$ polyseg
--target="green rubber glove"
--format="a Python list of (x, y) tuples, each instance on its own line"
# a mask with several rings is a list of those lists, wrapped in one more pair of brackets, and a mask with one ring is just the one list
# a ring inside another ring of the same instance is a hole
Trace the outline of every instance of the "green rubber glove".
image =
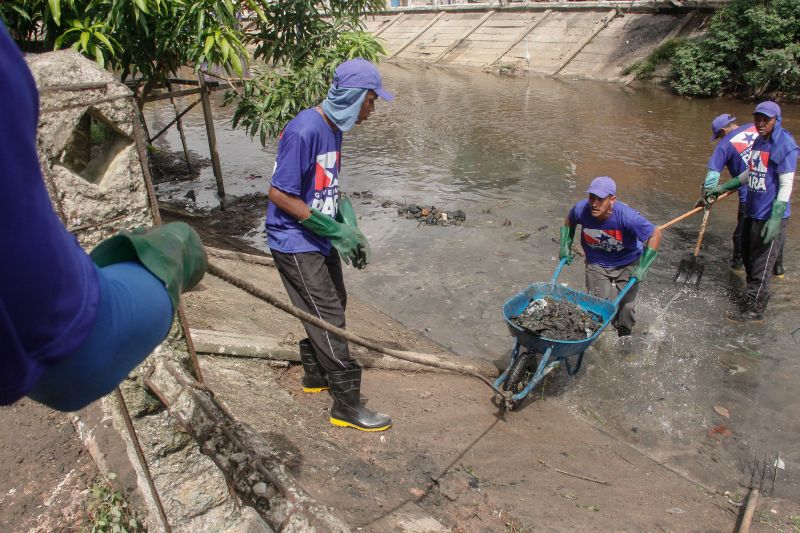
[(372, 255), (370, 246), (366, 238), (358, 228), (357, 223), (357, 218), (351, 202), (348, 198), (340, 198), (336, 220), (347, 225), (353, 229), (359, 239), (359, 245), (355, 256), (352, 261), (354, 267), (361, 269), (365, 268), (371, 261)]
[(123, 231), (114, 236), (99, 243), (92, 251), (90, 255), (97, 266), (102, 267), (126, 261), (138, 261), (154, 275), (164, 283), (173, 305), (173, 310), (177, 310), (180, 294), (194, 287), (203, 277), (207, 268), (207, 260), (204, 248), (199, 236), (190, 226), (183, 222), (176, 222), (148, 228), (137, 228), (130, 232)]
[(349, 225), (338, 222), (329, 216), (323, 214), (315, 208), (311, 208), (311, 216), (299, 223), (316, 234), (330, 239), (331, 243), (338, 252), (342, 260), (349, 265), (351, 261), (356, 255), (360, 243), (360, 239), (354, 230)]
[(650, 267), (657, 257), (658, 251), (649, 247), (645, 247), (639, 263), (632, 273), (632, 276), (636, 277), (641, 282), (644, 280)]
[(719, 195), (725, 192), (735, 190), (739, 188), (742, 185), (738, 177), (730, 180), (722, 184), (709, 189), (704, 189), (703, 192), (704, 198), (707, 205), (715, 202)]
[(574, 226), (565, 225), (560, 228), (559, 260), (566, 258), (566, 264), (570, 265), (574, 257), (572, 250), (572, 246), (574, 238), (575, 230)]
[(779, 201), (777, 200), (773, 202), (770, 217), (762, 228), (761, 233), (764, 244), (768, 244), (773, 241), (780, 231), (782, 219), (787, 207), (787, 202)]

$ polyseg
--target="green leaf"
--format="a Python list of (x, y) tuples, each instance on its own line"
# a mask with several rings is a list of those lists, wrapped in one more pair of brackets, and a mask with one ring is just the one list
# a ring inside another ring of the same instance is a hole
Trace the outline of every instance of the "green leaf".
[(207, 56), (212, 47), (214, 46), (215, 40), (213, 35), (208, 35), (205, 40), (205, 44), (203, 50), (203, 55)]
[[(146, 0), (134, 0), (134, 2), (139, 11), (140, 11), (148, 15), (150, 14), (147, 7), (146, 2)], [(137, 15), (137, 20), (138, 18), (138, 13)]]
[(60, 26), (61, 10), (61, 0), (48, 0), (48, 4), (50, 11), (51, 15), (57, 26)]
[(90, 36), (89, 32), (85, 31), (81, 33), (80, 37), (80, 41), (81, 49), (85, 51), (89, 50), (88, 49), (88, 45)]

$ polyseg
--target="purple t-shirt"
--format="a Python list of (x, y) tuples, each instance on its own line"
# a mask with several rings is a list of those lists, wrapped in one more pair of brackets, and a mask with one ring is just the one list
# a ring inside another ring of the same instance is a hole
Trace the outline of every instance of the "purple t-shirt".
[(631, 264), (639, 258), (642, 252), (643, 242), (647, 241), (654, 232), (655, 227), (637, 211), (620, 201), (615, 202), (611, 215), (606, 221), (601, 221), (592, 216), (589, 201), (585, 199), (578, 202), (570, 211), (568, 217), (572, 225), (581, 225), (581, 244), (585, 254), (586, 262), (596, 264), (608, 268), (615, 268)]
[[(753, 145), (749, 164), (748, 187), (748, 193), (745, 213), (747, 217), (759, 220), (766, 220), (770, 218), (772, 205), (777, 197), (779, 186), (778, 174), (796, 171), (798, 154), (798, 150), (790, 151), (780, 164), (770, 160), (770, 152), (772, 145), (772, 139), (763, 139), (760, 135)], [(790, 205), (788, 204), (783, 218), (788, 218), (790, 214)]]
[[(707, 165), (709, 169), (720, 173), (726, 166), (732, 178), (737, 177), (747, 170), (752, 145), (758, 136), (756, 127), (751, 123), (739, 127), (728, 134), (719, 141), (712, 154)], [(738, 190), (740, 202), (746, 202), (747, 187), (741, 186)]]
[[(280, 137), (275, 165), (270, 185), (285, 193), (300, 197), (308, 206), (334, 218), (338, 211), (340, 156), (343, 134), (338, 130), (334, 132), (316, 109), (312, 108), (301, 112), (287, 124)], [(319, 236), (305, 228), (295, 219), (270, 202), (267, 213), (266, 224), (268, 245), (271, 249), (286, 253), (319, 252), (327, 256), (331, 248), (330, 239)]]
[(54, 211), (42, 178), (35, 142), (38, 116), (38, 96), (33, 78), (18, 48), (0, 23), (0, 116), (0, 248), (3, 252), (0, 268), (0, 405), (13, 403), (31, 390), (46, 367), (63, 359), (82, 345), (94, 327), (99, 297), (98, 280), (94, 265), (73, 236), (67, 231)]

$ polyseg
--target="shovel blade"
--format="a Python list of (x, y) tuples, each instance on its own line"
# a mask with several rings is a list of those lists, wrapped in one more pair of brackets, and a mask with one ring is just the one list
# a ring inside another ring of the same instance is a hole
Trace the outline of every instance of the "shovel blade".
[(699, 263), (695, 263), (692, 269), (686, 282), (688, 284), (692, 284), (698, 287), (704, 270), (704, 265)]
[(688, 259), (682, 259), (679, 265), (678, 270), (674, 278), (673, 282), (677, 284), (685, 284), (689, 278), (689, 276), (692, 270), (692, 261)]
[(673, 281), (675, 284), (692, 284), (698, 287), (704, 270), (704, 265), (698, 261), (696, 256), (691, 256), (681, 260), (678, 270)]

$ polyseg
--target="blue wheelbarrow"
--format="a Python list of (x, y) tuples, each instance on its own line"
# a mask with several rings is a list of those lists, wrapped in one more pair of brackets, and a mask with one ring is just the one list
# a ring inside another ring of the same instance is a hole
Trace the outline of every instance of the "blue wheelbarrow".
[[(508, 367), (494, 383), (495, 390), (505, 398), (505, 407), (510, 410), (514, 408), (551, 372), (563, 364), (570, 376), (574, 375), (580, 369), (584, 353), (616, 315), (620, 302), (638, 279), (632, 276), (615, 300), (610, 301), (557, 284), (557, 279), (566, 263), (566, 259), (562, 259), (555, 271), (551, 282), (534, 283), (505, 302), (503, 312), (506, 323), (515, 341)], [(591, 336), (580, 340), (557, 340), (540, 336), (517, 325), (511, 320), (520, 315), (528, 306), (531, 301), (543, 298), (547, 296), (559, 300), (565, 300), (598, 317), (601, 325)], [(530, 376), (525, 384), (526, 375)]]

